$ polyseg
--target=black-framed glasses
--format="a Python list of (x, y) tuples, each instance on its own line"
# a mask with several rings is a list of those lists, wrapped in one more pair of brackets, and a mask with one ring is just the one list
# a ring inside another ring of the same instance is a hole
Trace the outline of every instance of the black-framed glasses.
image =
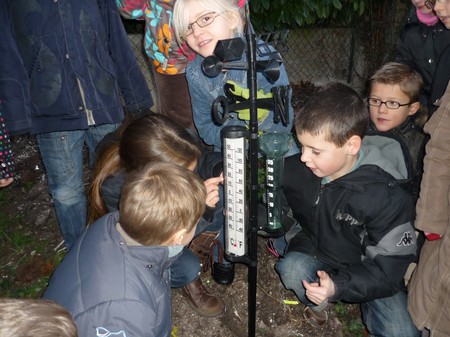
[(380, 107), (383, 103), (389, 109), (397, 109), (403, 106), (411, 105), (413, 102), (402, 104), (396, 101), (391, 100), (385, 101), (383, 101), (377, 98), (369, 98), (368, 101), (369, 105), (376, 107)]
[(213, 23), (216, 17), (217, 17), (222, 14), (214, 12), (209, 12), (199, 17), (198, 19), (191, 23), (189, 23), (185, 31), (184, 32), (185, 37), (191, 35), (193, 32), (193, 25), (196, 24), (200, 27), (203, 28)]

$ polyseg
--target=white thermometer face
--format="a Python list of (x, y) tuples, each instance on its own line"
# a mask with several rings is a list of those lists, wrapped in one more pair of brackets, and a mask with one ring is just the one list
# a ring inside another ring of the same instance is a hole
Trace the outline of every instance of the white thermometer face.
[(247, 217), (246, 204), (246, 160), (245, 151), (246, 140), (243, 136), (242, 138), (224, 138), (224, 166), (225, 188), (225, 250), (229, 255), (242, 256), (246, 254), (246, 221)]

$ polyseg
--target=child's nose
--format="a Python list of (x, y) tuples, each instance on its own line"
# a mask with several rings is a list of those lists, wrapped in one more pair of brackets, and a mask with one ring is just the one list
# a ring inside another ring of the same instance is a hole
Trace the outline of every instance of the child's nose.
[(386, 103), (382, 102), (380, 106), (378, 108), (378, 112), (381, 113), (387, 113), (388, 111), (388, 107), (387, 109)]
[(304, 151), (303, 149), (302, 154), (300, 158), (300, 161), (304, 163), (307, 162), (308, 158), (308, 157), (305, 150)]

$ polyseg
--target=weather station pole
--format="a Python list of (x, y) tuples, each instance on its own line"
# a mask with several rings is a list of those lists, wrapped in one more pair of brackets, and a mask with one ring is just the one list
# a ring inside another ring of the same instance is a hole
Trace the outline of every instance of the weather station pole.
[[(224, 70), (228, 69), (243, 70), (247, 71), (247, 85), (249, 92), (248, 98), (238, 97), (224, 84), (225, 96), (221, 95), (214, 100), (212, 108), (214, 121), (218, 124), (223, 124), (237, 111), (248, 109), (250, 117), (246, 126), (240, 125), (224, 126), (221, 131), (222, 147), (224, 163), (224, 198), (225, 220), (224, 228), (225, 236), (224, 246), (226, 259), (231, 262), (247, 264), (248, 268), (248, 337), (254, 337), (256, 332), (256, 316), (258, 232), (261, 228), (258, 224), (258, 193), (260, 186), (258, 180), (259, 137), (258, 122), (258, 107), (274, 111), (274, 122), (288, 125), (288, 106), (287, 94), (290, 90), (289, 86), (272, 88), (270, 98), (257, 98), (257, 73), (260, 72), (273, 83), (279, 78), (282, 61), (280, 55), (269, 48), (263, 42), (264, 52), (259, 52), (256, 36), (250, 21), (248, 0), (246, 6), (246, 18), (245, 41), (241, 37), (219, 41), (212, 55), (205, 58), (202, 64), (202, 70), (207, 77), (216, 77)], [(242, 62), (244, 52), (248, 58)], [(257, 60), (257, 55), (262, 56), (262, 60)]]

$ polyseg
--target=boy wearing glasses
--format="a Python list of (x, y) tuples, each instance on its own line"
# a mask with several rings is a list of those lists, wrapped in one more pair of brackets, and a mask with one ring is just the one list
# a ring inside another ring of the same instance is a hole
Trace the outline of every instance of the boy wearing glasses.
[(422, 109), (419, 101), (419, 97), (423, 86), (423, 81), (420, 75), (408, 66), (400, 63), (391, 62), (385, 64), (370, 78), (369, 83), (368, 99), (370, 115), (370, 129), (382, 132), (388, 132), (401, 139), (408, 150), (410, 157), (408, 161), (411, 167), (411, 179), (409, 184), (409, 188), (415, 202), (418, 198), (422, 173), (422, 165), (426, 141), (426, 137), (422, 130), (422, 127), (426, 120), (426, 111)]
[(417, 248), (413, 225), (414, 217), (414, 206), (411, 196), (399, 185), (407, 176), (408, 172), (404, 154), (405, 150), (397, 140), (382, 134), (366, 134), (369, 118), (366, 104), (356, 91), (342, 83), (331, 83), (318, 91), (297, 114), (294, 122), (298, 140), (301, 145), (301, 154), (285, 158), (284, 195), (301, 228), (295, 227), (285, 236), (291, 238), (284, 250), (276, 241), (276, 249), (283, 257), (274, 265), (286, 289), (292, 290), (305, 307), (303, 313), (306, 320), (314, 326), (324, 325), (327, 320), (326, 308), (329, 302), (341, 301), (360, 304), (364, 322), (371, 336), (417, 337), (419, 333), (413, 324), (407, 310), (407, 300), (403, 276), (410, 262), (414, 260)]

